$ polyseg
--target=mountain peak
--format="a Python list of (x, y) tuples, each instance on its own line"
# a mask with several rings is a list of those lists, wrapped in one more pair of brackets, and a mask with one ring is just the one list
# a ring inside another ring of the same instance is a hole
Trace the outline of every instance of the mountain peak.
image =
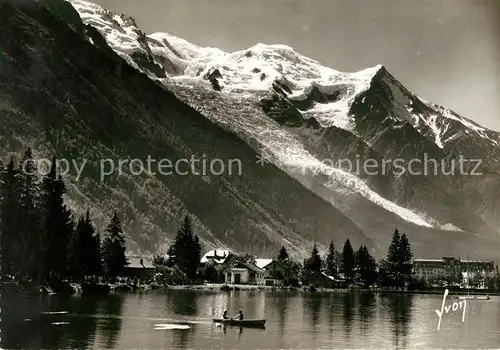
[(280, 50), (291, 51), (295, 52), (295, 49), (292, 47), (287, 45), (281, 44), (267, 44), (259, 42), (248, 49), (253, 49), (274, 50)]
[[(381, 64), (356, 72), (347, 73), (335, 70), (299, 53), (291, 46), (280, 44), (267, 44), (260, 42), (246, 49), (230, 53), (215, 48), (198, 46), (183, 39), (167, 33), (155, 33), (145, 36), (136, 25), (135, 20), (131, 16), (115, 14), (95, 4), (82, 0), (68, 0), (79, 13), (84, 23), (93, 26), (104, 36), (110, 47), (134, 67), (152, 76), (163, 78), (167, 73), (174, 83), (191, 84), (194, 79), (202, 82), (205, 75), (216, 70), (220, 72), (218, 82), (223, 92), (258, 92), (274, 94), (273, 84), (277, 81), (284, 81), (288, 91), (288, 98), (298, 101), (305, 100), (314, 89), (326, 95), (337, 96), (326, 103), (315, 103), (306, 111), (301, 111), (306, 117), (313, 116), (324, 127), (349, 125), (354, 102), (359, 106), (370, 100), (364, 98), (370, 95), (377, 100), (383, 97), (385, 103), (382, 109), (392, 111), (389, 116), (398, 114), (398, 122), (407, 122), (433, 140), (440, 148), (444, 147), (448, 140), (453, 140), (461, 135), (477, 135), (498, 145), (498, 134), (477, 126), (472, 122), (432, 103), (424, 101), (412, 93), (402, 84)], [(370, 102), (367, 108), (379, 102)], [(450, 127), (454, 123), (458, 127)]]
[[(479, 177), (449, 176), (399, 176), (390, 168), (371, 174), (358, 173), (361, 162), (371, 159), (384, 166), (384, 160), (399, 158), (408, 163), (426, 153), (437, 160), (454, 159), (459, 152), (471, 159), (485, 158), (494, 159), (500, 152), (500, 147), (484, 140), (489, 136), (483, 128), (464, 127), (465, 119), (421, 100), (406, 90), (380, 65), (353, 73), (345, 73), (326, 67), (286, 46), (258, 44), (241, 51), (229, 53), (216, 49), (199, 47), (168, 34), (144, 35), (133, 21), (82, 1), (74, 1), (86, 26), (79, 33), (44, 12), (30, 11), (31, 18), (18, 10), (16, 0), (8, 0), (17, 6), (10, 7), (0, 0), (0, 19), (9, 25), (0, 27), (1, 37), (14, 37), (3, 48), (7, 59), (2, 67), (7, 102), (14, 101), (15, 112), (7, 114), (8, 121), (5, 135), (11, 135), (10, 129), (21, 131), (12, 136), (44, 147), (52, 145), (61, 157), (76, 157), (98, 162), (98, 158), (152, 157), (185, 158), (202, 154), (213, 159), (241, 160), (245, 170), (240, 176), (171, 176), (167, 178), (153, 175), (120, 177), (120, 181), (97, 181), (98, 176), (68, 185), (76, 210), (98, 201), (100, 213), (117, 208), (116, 193), (126, 216), (124, 227), (141, 248), (157, 246), (157, 238), (174, 235), (180, 218), (189, 210), (199, 223), (196, 231), (210, 245), (258, 252), (283, 244), (294, 247), (306, 247), (307, 242), (328, 243), (333, 237), (339, 245), (348, 238), (355, 244), (370, 244), (382, 252), (394, 226), (411, 235), (417, 252), (442, 247), (432, 253), (445, 255), (458, 252), (458, 241), (465, 250), (478, 240), (472, 232), (498, 241), (498, 236), (490, 227), (498, 227), (499, 208), (495, 189)], [(53, 75), (43, 89), (27, 65)], [(260, 152), (271, 164), (264, 168), (254, 162)], [(153, 76), (158, 69), (169, 78), (152, 80), (137, 71)], [(109, 53), (109, 46), (130, 63), (132, 69)], [(216, 71), (218, 84), (209, 84), (203, 76)], [(17, 153), (19, 143), (6, 138), (4, 143)], [(349, 170), (336, 160), (348, 160), (359, 169)], [(221, 219), (213, 220), (213, 207), (224, 213)], [(33, 20), (41, 21), (38, 30), (30, 30)], [(47, 113), (65, 116), (64, 120), (50, 118)], [(281, 82), (282, 93), (273, 90)], [(46, 45), (24, 45), (35, 41)]]

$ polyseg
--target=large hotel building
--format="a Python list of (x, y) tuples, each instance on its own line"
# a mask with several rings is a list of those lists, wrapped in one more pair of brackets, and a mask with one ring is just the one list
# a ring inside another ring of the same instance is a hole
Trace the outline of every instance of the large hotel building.
[(440, 277), (455, 276), (459, 274), (467, 273), (469, 276), (473, 276), (477, 274), (486, 274), (494, 271), (494, 261), (465, 260), (452, 257), (444, 257), (440, 259), (414, 259), (413, 264), (413, 270), (416, 276), (414, 277), (426, 279)]

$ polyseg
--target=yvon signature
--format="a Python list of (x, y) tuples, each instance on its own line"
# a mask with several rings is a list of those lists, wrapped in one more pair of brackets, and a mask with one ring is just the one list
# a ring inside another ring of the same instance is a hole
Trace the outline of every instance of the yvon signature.
[(459, 302), (455, 302), (451, 305), (447, 306), (445, 306), (446, 301), (446, 297), (447, 297), (449, 293), (448, 289), (446, 289), (444, 293), (442, 303), (441, 310), (435, 310), (435, 311), (439, 318), (439, 319), (437, 327), (438, 332), (440, 329), (442, 317), (444, 313), (448, 314), (450, 310), (455, 311), (459, 310), (460, 308), (462, 311), (462, 324), (465, 320), (465, 315), (467, 304), (467, 300), (462, 300)]

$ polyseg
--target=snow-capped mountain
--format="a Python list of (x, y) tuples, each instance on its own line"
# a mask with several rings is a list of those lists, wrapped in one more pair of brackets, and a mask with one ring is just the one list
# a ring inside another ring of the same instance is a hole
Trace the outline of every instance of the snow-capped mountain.
[[(9, 24), (0, 28), (3, 54), (0, 84), (1, 119), (0, 138), (2, 158), (21, 153), (30, 145), (36, 155), (50, 158), (54, 153), (60, 158), (86, 165), (80, 179), (74, 171), (66, 175), (69, 190), (67, 202), (78, 215), (88, 207), (101, 228), (115, 209), (119, 212), (133, 249), (154, 252), (164, 249), (177, 230), (185, 214), (190, 213), (197, 231), (206, 247), (227, 247), (237, 251), (271, 255), (284, 243), (294, 254), (304, 254), (314, 241), (324, 244), (333, 238), (339, 244), (349, 237), (354, 244), (375, 245), (356, 224), (327, 202), (304, 187), (277, 167), (269, 164), (265, 167), (256, 164), (257, 153), (236, 135), (222, 128), (180, 100), (163, 86), (131, 67), (110, 48), (96, 29), (82, 23), (78, 14), (69, 3), (62, 1), (22, 2), (11, 0), (0, 2), (0, 22)], [(194, 157), (201, 161), (223, 160), (227, 170), (216, 175), (198, 168), (191, 174), (185, 174), (185, 168), (176, 173), (162, 175), (157, 168), (134, 175), (126, 166), (103, 179), (102, 159), (111, 160), (115, 165), (124, 160), (167, 160), (174, 164)], [(335, 227), (335, 235), (331, 235), (331, 227)]]
[[(10, 87), (19, 86), (26, 72), (18, 67), (38, 62), (50, 84), (44, 83), (48, 96), (56, 96), (57, 103), (43, 100), (42, 105), (68, 117), (57, 123), (48, 117), (36, 117), (27, 101), (14, 96), (28, 96), (12, 90), (0, 95), (0, 101), (18, 100), (13, 104), (21, 113), (8, 114), (22, 131), (24, 119), (39, 128), (64, 130), (65, 140), (56, 147), (61, 153), (83, 154), (75, 145), (86, 144), (85, 156), (127, 156), (151, 154), (176, 157), (210, 152), (213, 157), (243, 159), (245, 171), (242, 177), (170, 178), (166, 179), (127, 177), (104, 184), (89, 180), (85, 183), (72, 182), (74, 207), (85, 207), (95, 198), (100, 199), (99, 211), (126, 201), (127, 228), (140, 247), (151, 249), (161, 235), (172, 236), (184, 212), (191, 212), (197, 220), (198, 230), (207, 245), (228, 247), (256, 252), (271, 251), (282, 242), (297, 250), (308, 249), (307, 243), (327, 244), (332, 238), (338, 246), (349, 236), (354, 244), (366, 243), (380, 256), (385, 252), (392, 230), (397, 227), (408, 234), (416, 253), (462, 255), (473, 246), (489, 251), (498, 247), (499, 234), (495, 229), (500, 208), (495, 199), (499, 183), (494, 164), (499, 158), (498, 135), (447, 109), (423, 100), (411, 93), (381, 65), (354, 73), (338, 72), (300, 54), (288, 46), (260, 44), (231, 54), (216, 48), (203, 48), (166, 33), (144, 34), (131, 17), (113, 13), (87, 1), (50, 1), (50, 12), (61, 21), (57, 23), (24, 9), (7, 11), (18, 19), (5, 35), (10, 36), (28, 23), (36, 22), (32, 35), (49, 44), (39, 45), (11, 42), (6, 50), (26, 52), (18, 61), (7, 60), (12, 73), (8, 76)], [(384, 160), (400, 158), (407, 161), (427, 155), (448, 164), (460, 154), (484, 158), (481, 177), (398, 174), (394, 165), (389, 164), (384, 172), (373, 175), (344, 168), (340, 160), (361, 161), (372, 159), (381, 165)], [(33, 136), (25, 129), (21, 144), (32, 143)], [(55, 146), (50, 137), (40, 141), (47, 150)], [(264, 155), (266, 165), (256, 164), (256, 154)], [(67, 89), (59, 89), (57, 81), (67, 81)], [(13, 152), (16, 143), (5, 141)], [(76, 42), (71, 46), (63, 33)], [(104, 194), (113, 192), (112, 201)], [(88, 140), (94, 140), (97, 146), (90, 146)]]
[[(286, 128), (278, 128), (256, 108), (251, 112), (263, 116), (241, 128), (241, 115), (229, 110), (224, 116), (216, 111), (204, 112), (208, 117), (247, 137), (248, 142), (254, 141), (285, 170), (291, 174), (306, 173), (323, 175), (329, 180), (320, 184), (336, 192), (346, 190), (360, 195), (407, 221), (420, 226), (469, 230), (479, 227), (492, 231), (480, 218), (475, 219), (465, 207), (450, 209), (457, 206), (442, 188), (442, 181), (457, 182), (449, 176), (439, 181), (440, 176), (405, 179), (383, 180), (386, 174), (363, 179), (326, 164), (321, 159), (337, 161), (358, 156), (361, 147), (364, 155), (380, 160), (401, 157), (423, 159), (424, 154), (439, 160), (445, 159), (448, 166), (458, 151), (469, 157), (481, 155), (486, 147), (490, 162), (499, 160), (499, 133), (486, 129), (446, 108), (428, 102), (411, 93), (381, 65), (358, 72), (348, 73), (336, 71), (298, 53), (288, 46), (258, 44), (245, 50), (227, 53), (215, 48), (203, 48), (166, 33), (143, 34), (134, 22), (127, 17), (114, 14), (94, 4), (79, 0), (71, 0), (84, 22), (97, 28), (112, 48), (136, 68), (161, 81), (190, 102), (189, 94), (178, 93), (184, 87), (210, 88), (205, 78), (215, 72), (223, 95), (236, 101), (242, 100), (255, 105), (264, 103), (265, 113)], [(436, 195), (424, 199), (418, 194), (410, 193), (420, 191), (443, 191), (443, 197), (436, 201)], [(163, 68), (161, 74), (142, 66), (136, 57)], [(356, 150), (339, 151), (347, 139), (357, 144)], [(468, 214), (466, 220), (455, 220), (457, 213)], [(201, 110), (207, 110), (204, 102), (192, 106)], [(274, 136), (269, 132), (274, 126), (276, 130)], [(281, 134), (277, 143), (276, 133)]]
[(482, 127), (476, 123), (455, 113), (449, 109), (426, 101), (412, 94), (380, 65), (353, 73), (344, 73), (322, 65), (318, 62), (298, 53), (291, 47), (284, 45), (267, 45), (260, 43), (250, 48), (232, 53), (227, 53), (219, 49), (201, 47), (167, 33), (144, 34), (131, 17), (112, 13), (95, 4), (80, 0), (68, 0), (77, 10), (85, 23), (98, 29), (112, 48), (131, 65), (153, 76), (161, 77), (165, 76), (140, 65), (137, 58), (142, 56), (162, 67), (164, 72), (174, 80), (181, 82), (196, 78), (200, 79), (217, 69), (220, 73), (219, 82), (224, 92), (269, 92), (277, 80), (283, 82), (291, 90), (288, 96), (289, 100), (298, 101), (305, 100), (315, 88), (324, 95), (336, 95), (335, 100), (316, 104), (310, 108), (301, 112), (305, 118), (315, 118), (323, 128), (333, 126), (349, 130), (353, 130), (353, 121), (349, 116), (350, 109), (356, 97), (369, 89), (376, 77), (384, 82), (384, 88), (391, 97), (391, 104), (396, 106), (397, 119), (406, 121), (427, 137), (432, 138), (438, 147), (442, 148), (451, 141), (464, 135), (478, 136), (498, 146), (500, 141), (500, 134)]

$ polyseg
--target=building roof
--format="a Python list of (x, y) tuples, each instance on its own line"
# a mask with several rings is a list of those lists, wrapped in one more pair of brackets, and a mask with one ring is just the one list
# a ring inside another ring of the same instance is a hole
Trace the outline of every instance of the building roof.
[(273, 262), (273, 259), (255, 259), (255, 265), (260, 268), (263, 269), (267, 266)]
[(228, 250), (220, 249), (214, 249), (216, 250), (211, 250), (206, 253), (201, 259), (200, 262), (202, 263), (206, 263), (210, 261), (220, 264), (223, 264), (226, 260), (229, 255), (233, 253), (232, 252)]
[(440, 263), (445, 261), (448, 260), (454, 259), (460, 262), (461, 263), (493, 263), (493, 261), (473, 260), (462, 259), (460, 258), (443, 257), (442, 259), (422, 259), (422, 258), (412, 260), (415, 262), (419, 262)]
[(243, 266), (248, 269), (259, 273), (263, 273), (265, 270), (251, 263), (247, 262), (240, 262), (231, 268), (234, 269), (238, 269), (238, 266)]
[(431, 262), (440, 263), (444, 261), (441, 259), (414, 259), (414, 262)]
[[(130, 268), (144, 268), (153, 269), (155, 268), (151, 261), (152, 260), (147, 257), (139, 256), (128, 256), (127, 259), (129, 264), (125, 267)], [(142, 265), (141, 262), (141, 258), (142, 260)]]

